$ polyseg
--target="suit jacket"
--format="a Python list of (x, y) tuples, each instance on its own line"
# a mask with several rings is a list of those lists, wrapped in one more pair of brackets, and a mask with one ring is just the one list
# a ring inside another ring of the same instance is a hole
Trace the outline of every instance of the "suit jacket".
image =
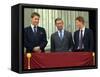
[(60, 51), (61, 52), (66, 51), (70, 51), (71, 50), (73, 46), (73, 42), (71, 33), (67, 31), (64, 30), (64, 36), (62, 40), (60, 38), (58, 34), (58, 32), (53, 33), (51, 36), (51, 51), (53, 52)]
[(44, 49), (47, 44), (46, 33), (44, 29), (45, 28), (40, 27), (37, 27), (37, 34), (34, 33), (31, 27), (32, 26), (25, 28), (24, 31), (24, 45), (27, 51), (28, 52), (32, 52), (33, 48), (37, 46), (40, 46), (40, 48), (43, 52), (44, 50)]
[[(93, 34), (93, 33), (91, 29), (86, 28), (85, 27), (84, 36), (82, 40), (84, 47), (84, 51), (93, 51), (94, 47), (94, 42), (93, 37), (94, 39)], [(79, 45), (79, 31), (78, 29), (75, 33), (74, 31), (74, 50), (78, 50), (77, 49)]]

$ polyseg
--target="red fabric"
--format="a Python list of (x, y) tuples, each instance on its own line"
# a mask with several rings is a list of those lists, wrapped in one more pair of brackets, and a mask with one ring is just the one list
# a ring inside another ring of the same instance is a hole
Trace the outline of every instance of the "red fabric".
[[(81, 66), (89, 66), (93, 65), (93, 59), (92, 52), (57, 52), (55, 53), (32, 53), (31, 61), (30, 66), (31, 64), (31, 69), (43, 68), (47, 68), (62, 67), (66, 67)], [(26, 55), (26, 53), (24, 56), (24, 69), (27, 69), (28, 68), (28, 64), (27, 61), (28, 63)]]

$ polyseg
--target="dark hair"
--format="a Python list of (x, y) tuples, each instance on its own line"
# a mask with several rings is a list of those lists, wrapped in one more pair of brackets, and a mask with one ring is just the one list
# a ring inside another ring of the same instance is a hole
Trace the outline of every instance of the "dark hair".
[(37, 12), (33, 12), (31, 15), (31, 19), (32, 18), (35, 16), (41, 17), (40, 16)]
[(83, 23), (84, 25), (84, 21), (85, 22), (83, 17), (82, 16), (78, 16), (75, 20), (79, 20), (78, 21)]
[(57, 20), (58, 22), (59, 20), (64, 21), (60, 18), (56, 18), (55, 20), (55, 24)]

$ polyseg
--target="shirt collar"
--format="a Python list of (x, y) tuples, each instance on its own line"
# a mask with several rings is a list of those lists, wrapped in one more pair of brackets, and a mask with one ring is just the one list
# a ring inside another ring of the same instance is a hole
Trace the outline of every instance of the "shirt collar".
[(81, 29), (80, 30), (84, 31), (85, 30), (85, 26)]
[[(32, 30), (34, 27), (34, 25), (32, 23), (31, 26)], [(36, 27), (37, 29), (37, 26)]]
[[(64, 29), (61, 30), (63, 32), (64, 32)], [(60, 31), (60, 30), (58, 30), (59, 33)]]

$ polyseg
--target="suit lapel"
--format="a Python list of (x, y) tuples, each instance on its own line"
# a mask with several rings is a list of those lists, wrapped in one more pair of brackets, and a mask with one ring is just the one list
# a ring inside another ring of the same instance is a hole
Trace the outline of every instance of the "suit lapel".
[(40, 35), (44, 33), (41, 31), (41, 28), (37, 27), (37, 36), (42, 36)]
[(79, 29), (76, 33), (76, 39), (78, 45), (79, 43)]
[(40, 29), (39, 31), (39, 27), (37, 27), (37, 34), (38, 36)]
[(56, 36), (59, 41), (60, 39), (60, 38), (58, 34), (58, 32), (56, 32)]
[(58, 39), (58, 44), (60, 45), (62, 41), (59, 36), (57, 31), (55, 35), (56, 39), (57, 41)]
[(83, 40), (84, 41), (87, 33), (87, 29), (85, 28)]
[(64, 33), (62, 41), (64, 42), (65, 39), (66, 41), (66, 35), (67, 35), (65, 30), (64, 29)]
[(34, 35), (34, 33), (31, 27), (29, 27), (29, 28), (31, 35)]

